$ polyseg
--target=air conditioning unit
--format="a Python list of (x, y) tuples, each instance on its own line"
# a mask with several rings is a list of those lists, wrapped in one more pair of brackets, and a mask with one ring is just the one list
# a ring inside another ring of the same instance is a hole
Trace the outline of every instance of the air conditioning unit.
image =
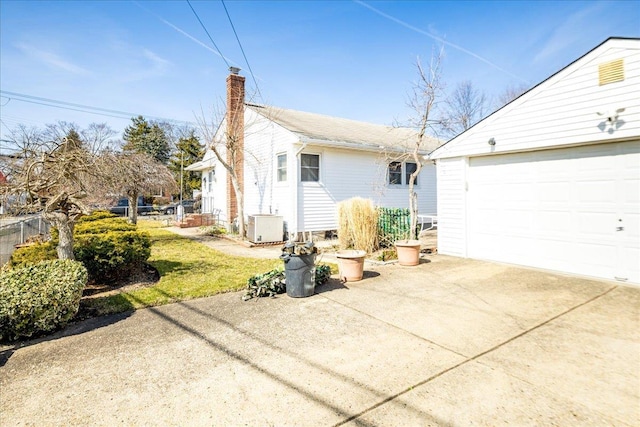
[(248, 227), (247, 233), (249, 241), (256, 243), (281, 242), (283, 241), (283, 216), (261, 214), (249, 216)]

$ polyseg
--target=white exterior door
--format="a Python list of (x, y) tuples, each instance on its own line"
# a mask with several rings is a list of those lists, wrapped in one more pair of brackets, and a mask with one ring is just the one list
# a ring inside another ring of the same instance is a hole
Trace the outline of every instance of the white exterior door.
[(470, 158), (467, 183), (467, 255), (472, 258), (487, 259), (608, 279), (640, 283), (640, 141), (551, 150)]

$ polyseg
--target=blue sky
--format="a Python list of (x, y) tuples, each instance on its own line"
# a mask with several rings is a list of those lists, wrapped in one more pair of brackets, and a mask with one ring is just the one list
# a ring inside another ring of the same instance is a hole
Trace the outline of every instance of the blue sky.
[[(24, 1), (4, 0), (0, 1), (0, 138), (19, 123), (38, 126), (64, 119), (85, 126), (92, 122), (106, 122), (120, 134), (131, 119), (109, 117), (30, 103), (6, 92), (85, 106), (194, 123), (201, 112), (211, 113), (224, 97), (228, 64), (240, 67), (247, 78), (248, 93), (255, 89), (254, 76), (261, 94), (254, 102), (382, 124), (402, 123), (410, 112), (405, 103), (416, 76), (416, 57), (428, 60), (433, 50), (445, 46), (441, 77), (450, 91), (459, 81), (470, 80), (492, 100), (508, 86), (537, 84), (611, 36), (640, 37), (640, 1), (361, 1), (191, 1), (191, 5), (226, 59), (218, 55), (187, 1)], [(254, 74), (252, 78), (225, 12), (225, 4)]]

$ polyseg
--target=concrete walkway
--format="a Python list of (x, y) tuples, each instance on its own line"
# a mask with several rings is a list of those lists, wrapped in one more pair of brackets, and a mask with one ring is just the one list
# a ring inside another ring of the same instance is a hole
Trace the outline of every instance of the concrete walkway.
[(241, 292), (84, 321), (49, 339), (31, 342), (21, 348), (3, 348), (0, 372), (0, 425), (147, 425), (438, 426), (497, 425), (640, 426), (640, 289), (527, 269), (436, 255), (415, 267), (369, 266), (362, 281), (342, 284), (335, 279), (317, 289), (317, 295), (299, 300), (283, 296), (242, 301)]

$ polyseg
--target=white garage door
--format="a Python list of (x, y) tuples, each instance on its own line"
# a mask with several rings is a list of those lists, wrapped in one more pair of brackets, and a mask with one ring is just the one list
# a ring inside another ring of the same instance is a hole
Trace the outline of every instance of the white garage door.
[(634, 283), (640, 283), (640, 141), (475, 158), (470, 159), (468, 181), (468, 257), (487, 259)]

